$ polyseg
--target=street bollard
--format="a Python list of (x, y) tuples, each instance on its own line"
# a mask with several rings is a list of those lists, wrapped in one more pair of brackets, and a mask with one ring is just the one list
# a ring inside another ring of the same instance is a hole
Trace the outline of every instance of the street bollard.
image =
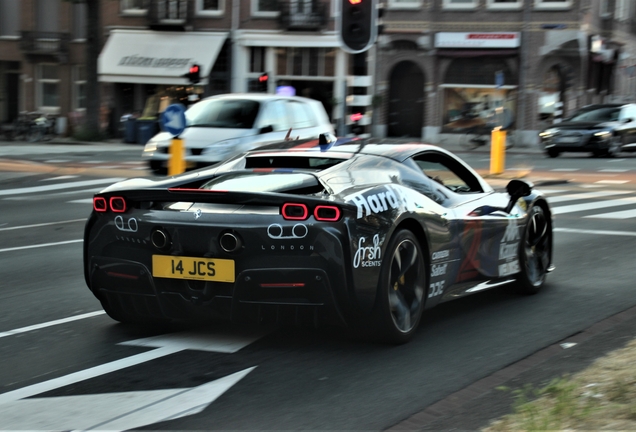
[(170, 148), (170, 157), (168, 163), (168, 175), (175, 175), (183, 173), (185, 170), (184, 149), (183, 144), (183, 140), (178, 138), (174, 138), (171, 143)]
[(505, 152), (506, 132), (499, 129), (500, 128), (494, 128), (491, 134), (491, 153), (490, 170), (490, 174), (500, 174), (504, 172), (505, 168)]

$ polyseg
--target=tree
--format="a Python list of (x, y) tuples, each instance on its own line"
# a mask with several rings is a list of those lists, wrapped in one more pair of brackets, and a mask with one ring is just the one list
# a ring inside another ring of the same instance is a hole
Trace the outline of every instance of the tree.
[(85, 120), (81, 133), (83, 139), (92, 140), (99, 140), (102, 136), (100, 125), (100, 116), (101, 98), (97, 67), (98, 59), (101, 48), (101, 34), (102, 30), (101, 25), (101, 0), (65, 0), (74, 3), (86, 3), (86, 62), (85, 66), (86, 76), (86, 98), (87, 102)]

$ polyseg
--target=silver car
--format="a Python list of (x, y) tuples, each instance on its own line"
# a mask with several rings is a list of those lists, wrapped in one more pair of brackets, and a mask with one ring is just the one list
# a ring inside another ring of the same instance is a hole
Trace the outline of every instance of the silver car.
[[(290, 138), (297, 139), (317, 138), (321, 133), (335, 133), (333, 127), (323, 106), (319, 101), (307, 98), (283, 96), (268, 94), (227, 94), (207, 98), (191, 106), (186, 112), (186, 128), (179, 138), (184, 139), (186, 169), (193, 169), (215, 164), (239, 153), (253, 149), (262, 145), (285, 140), (291, 128)], [(162, 174), (167, 171), (170, 155), (170, 147), (173, 136), (166, 132), (160, 132), (148, 141), (142, 153), (142, 159), (146, 161), (152, 171)]]

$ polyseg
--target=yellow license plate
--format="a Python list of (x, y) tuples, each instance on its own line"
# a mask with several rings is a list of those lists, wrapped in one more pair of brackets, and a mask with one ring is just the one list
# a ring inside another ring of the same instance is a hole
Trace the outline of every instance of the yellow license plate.
[(201, 258), (176, 256), (172, 256), (152, 255), (152, 272), (154, 277), (196, 280), (226, 282), (233, 283), (235, 280), (235, 265), (234, 260)]

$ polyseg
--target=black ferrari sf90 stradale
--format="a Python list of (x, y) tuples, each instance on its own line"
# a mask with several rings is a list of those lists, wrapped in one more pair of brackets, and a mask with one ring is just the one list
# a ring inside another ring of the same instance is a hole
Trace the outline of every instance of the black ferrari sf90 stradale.
[(366, 330), (372, 337), (397, 343), (407, 342), (416, 330), (424, 310), (443, 302), (508, 283), (527, 295), (538, 292), (552, 266), (552, 217), (546, 198), (525, 181), (511, 180), (505, 193), (495, 192), (476, 172), (448, 151), (428, 144), (372, 144), (364, 141), (321, 136), (320, 140), (284, 142), (241, 155), (216, 166), (160, 180), (132, 179), (115, 184), (94, 195), (94, 209), (85, 227), (84, 260), (86, 282), (107, 313), (116, 321), (137, 323), (224, 318), (240, 321), (289, 320), (304, 323), (335, 323)]

